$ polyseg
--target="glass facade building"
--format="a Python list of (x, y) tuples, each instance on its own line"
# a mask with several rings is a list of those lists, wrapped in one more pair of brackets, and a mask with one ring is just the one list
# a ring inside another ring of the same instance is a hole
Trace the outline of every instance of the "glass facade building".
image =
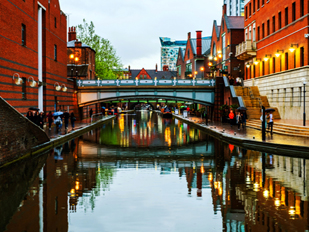
[(244, 0), (223, 0), (223, 4), (226, 4), (227, 8), (227, 16), (244, 16)]

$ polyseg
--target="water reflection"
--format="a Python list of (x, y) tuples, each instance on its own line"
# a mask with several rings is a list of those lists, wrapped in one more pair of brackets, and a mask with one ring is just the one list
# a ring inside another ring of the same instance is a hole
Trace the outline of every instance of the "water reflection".
[[(56, 148), (48, 156), (40, 175), (36, 177), (28, 177), (23, 180), (32, 186), (25, 188), (29, 191), (24, 198), (10, 198), (11, 208), (15, 209), (15, 214), (6, 214), (11, 218), (5, 231), (156, 231), (308, 231), (308, 199), (307, 174), (308, 160), (268, 154), (247, 150), (220, 142), (178, 121), (166, 120), (150, 114), (142, 114), (132, 117), (128, 116), (122, 117), (98, 130), (90, 132), (77, 139)], [(4, 206), (3, 196), (10, 195), (8, 189), (2, 187), (0, 204)], [(35, 163), (37, 171), (44, 165)], [(14, 191), (18, 191), (18, 184), (14, 183)], [(7, 181), (2, 177), (1, 187)], [(17, 171), (15, 175), (22, 176)]]

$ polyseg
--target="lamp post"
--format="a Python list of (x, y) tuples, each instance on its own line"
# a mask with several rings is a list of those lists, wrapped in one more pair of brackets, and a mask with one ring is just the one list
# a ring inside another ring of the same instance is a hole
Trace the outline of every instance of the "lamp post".
[(305, 95), (306, 91), (305, 89), (306, 85), (307, 81), (306, 83), (306, 78), (302, 78), (304, 88), (303, 86), (303, 93), (304, 97), (303, 104), (303, 126), (306, 126), (306, 119), (305, 104)]

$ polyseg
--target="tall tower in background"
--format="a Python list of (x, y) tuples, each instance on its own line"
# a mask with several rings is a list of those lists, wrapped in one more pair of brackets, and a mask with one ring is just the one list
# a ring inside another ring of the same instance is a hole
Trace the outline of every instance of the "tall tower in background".
[(163, 70), (163, 66), (167, 65), (170, 72), (171, 71), (176, 71), (176, 65), (178, 54), (179, 48), (185, 48), (186, 46), (187, 41), (173, 41), (169, 38), (165, 37), (160, 37), (161, 47), (161, 70)]
[(227, 16), (244, 16), (244, 0), (223, 0), (223, 4), (226, 4), (227, 8)]

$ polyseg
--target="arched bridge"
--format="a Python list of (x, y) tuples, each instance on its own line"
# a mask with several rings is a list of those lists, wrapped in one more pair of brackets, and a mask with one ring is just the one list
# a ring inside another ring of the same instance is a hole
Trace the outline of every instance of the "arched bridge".
[(153, 80), (77, 80), (78, 96), (78, 105), (81, 107), (101, 102), (111, 102), (115, 101), (128, 102), (136, 102), (140, 99), (140, 102), (156, 102), (165, 101), (174, 103), (179, 102), (179, 103), (192, 102), (212, 106), (214, 103), (214, 91), (215, 81), (214, 79), (204, 80), (194, 80), (196, 79), (188, 80), (183, 79), (165, 80), (158, 80)]

